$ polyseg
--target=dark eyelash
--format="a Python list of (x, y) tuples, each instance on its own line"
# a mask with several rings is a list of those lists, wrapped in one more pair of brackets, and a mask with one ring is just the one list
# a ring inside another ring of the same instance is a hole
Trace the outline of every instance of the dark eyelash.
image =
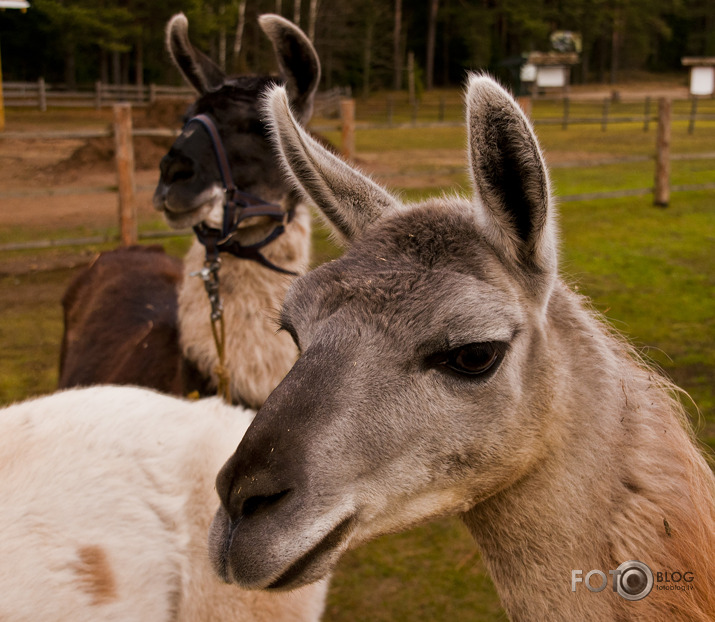
[(301, 350), (299, 339), (296, 331), (292, 324), (282, 317), (278, 319), (278, 330), (287, 332), (291, 337), (299, 351)]

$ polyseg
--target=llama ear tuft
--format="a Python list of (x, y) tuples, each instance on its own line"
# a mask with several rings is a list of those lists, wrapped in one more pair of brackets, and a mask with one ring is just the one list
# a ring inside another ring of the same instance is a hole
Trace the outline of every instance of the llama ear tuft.
[(166, 46), (173, 61), (182, 74), (187, 83), (201, 94), (218, 89), (224, 82), (225, 74), (211, 59), (193, 46), (189, 40), (188, 29), (188, 20), (183, 13), (178, 13), (169, 20), (166, 29)]
[(385, 214), (396, 211), (399, 204), (387, 191), (323, 147), (302, 128), (292, 113), (285, 88), (277, 85), (266, 94), (264, 106), (270, 131), (288, 176), (321, 211), (328, 221), (345, 240), (350, 241), (360, 236), (363, 231)]
[(273, 46), (279, 66), (294, 113), (302, 124), (306, 124), (312, 116), (314, 94), (317, 89), (321, 73), (319, 58), (312, 44), (308, 38), (300, 29), (287, 19), (273, 14), (266, 14), (259, 17), (259, 25), (270, 40)]
[(497, 246), (522, 265), (543, 271), (556, 272), (556, 233), (550, 206), (550, 185), (547, 171), (537, 139), (527, 118), (510, 94), (489, 77), (474, 74), (469, 81), (467, 95), (468, 156), (473, 185), (484, 230)]

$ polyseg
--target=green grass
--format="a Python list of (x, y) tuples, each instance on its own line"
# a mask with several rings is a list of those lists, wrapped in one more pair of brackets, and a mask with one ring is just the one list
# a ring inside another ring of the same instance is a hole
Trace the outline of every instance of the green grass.
[(45, 272), (19, 276), (7, 276), (0, 278), (0, 342), (2, 346), (0, 358), (0, 404), (5, 404), (31, 396), (51, 392), (56, 385), (60, 343), (62, 332), (62, 315), (59, 301), (65, 288), (72, 276), (72, 271)]
[(564, 204), (561, 208), (563, 248), (562, 270), (569, 280), (578, 283), (583, 291), (593, 299), (595, 306), (649, 358), (692, 395), (702, 412), (706, 424), (702, 437), (715, 448), (715, 298), (715, 255), (712, 251), (715, 240), (715, 215), (712, 192), (675, 194), (668, 209), (653, 208), (649, 197)]

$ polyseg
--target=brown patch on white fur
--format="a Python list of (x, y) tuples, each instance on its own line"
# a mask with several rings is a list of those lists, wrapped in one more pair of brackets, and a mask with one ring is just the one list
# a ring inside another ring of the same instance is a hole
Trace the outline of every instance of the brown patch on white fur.
[(82, 547), (77, 551), (78, 560), (73, 569), (76, 574), (79, 588), (91, 597), (93, 605), (103, 605), (117, 598), (117, 589), (115, 577), (109, 560), (105, 550), (99, 546), (91, 545)]

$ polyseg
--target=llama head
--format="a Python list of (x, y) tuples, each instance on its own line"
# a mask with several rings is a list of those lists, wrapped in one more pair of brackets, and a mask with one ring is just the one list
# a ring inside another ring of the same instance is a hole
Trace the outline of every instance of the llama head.
[[(282, 177), (263, 122), (260, 107), (261, 97), (276, 80), (267, 76), (228, 76), (204, 54), (193, 46), (188, 37), (188, 20), (180, 12), (168, 22), (166, 33), (167, 48), (173, 61), (185, 79), (198, 92), (199, 97), (189, 109), (185, 119), (201, 114), (209, 114), (215, 123), (227, 154), (233, 179), (239, 189), (276, 204), (285, 199), (289, 189)], [(220, 225), (224, 194), (224, 188), (211, 139), (204, 128), (195, 123), (187, 126), (161, 161), (159, 182), (153, 198), (155, 208), (163, 212), (170, 225), (178, 228), (191, 226), (206, 220), (214, 226)], [(259, 18), (260, 26), (272, 43), (283, 82), (297, 117), (305, 124), (312, 114), (313, 99), (320, 77), (320, 64), (313, 46), (301, 30), (284, 18), (274, 15), (264, 15)]]
[(327, 575), (343, 551), (384, 533), (401, 530), (438, 516), (463, 512), (520, 479), (544, 455), (549, 428), (550, 359), (544, 346), (544, 317), (556, 276), (555, 235), (546, 170), (533, 130), (512, 97), (489, 78), (472, 76), (467, 91), (468, 152), (475, 194), (471, 198), (445, 197), (407, 206), (315, 143), (292, 116), (286, 94), (278, 87), (267, 97), (267, 114), (288, 175), (301, 187), (350, 245), (344, 256), (295, 281), (288, 294), (280, 320), (302, 352), (299, 360), (262, 407), (237, 450), (218, 475), (217, 487), (222, 503), (212, 526), (209, 545), (215, 569), (223, 578), (248, 588), (290, 589)]

